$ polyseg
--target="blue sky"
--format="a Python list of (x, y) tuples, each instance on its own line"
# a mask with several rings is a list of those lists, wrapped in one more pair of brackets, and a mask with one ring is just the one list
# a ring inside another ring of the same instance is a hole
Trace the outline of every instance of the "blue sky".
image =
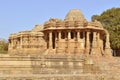
[(34, 26), (34, 25), (38, 24), (42, 24), (50, 18), (57, 18), (64, 19), (69, 10), (74, 9), (80, 9), (83, 13), (86, 19), (89, 21), (91, 20), (91, 16), (95, 14), (100, 14), (104, 11), (111, 8), (116, 7), (120, 7), (120, 0), (0, 0), (0, 38), (3, 38), (8, 39), (9, 35), (9, 34), (14, 33), (25, 30), (31, 30)]

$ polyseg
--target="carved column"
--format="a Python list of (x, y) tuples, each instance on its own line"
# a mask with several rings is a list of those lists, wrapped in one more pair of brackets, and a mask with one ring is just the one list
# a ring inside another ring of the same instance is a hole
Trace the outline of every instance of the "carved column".
[(105, 55), (110, 56), (112, 56), (110, 45), (109, 38), (109, 34), (107, 34), (106, 37), (105, 50)]
[(77, 31), (77, 41), (81, 40), (80, 39), (80, 33), (81, 32)]
[(17, 50), (18, 46), (17, 38), (15, 38), (15, 44), (17, 46), (15, 46)]
[(85, 53), (88, 54), (89, 54), (90, 49), (90, 45), (89, 36), (90, 32), (86, 32), (86, 49)]
[(18, 37), (16, 38), (17, 48), (19, 48), (20, 43), (18, 39)]
[(58, 40), (57, 33), (56, 31), (55, 33), (55, 41), (57, 41)]
[(90, 46), (89, 36), (90, 32), (87, 32), (86, 35), (86, 48), (89, 48)]
[(11, 51), (9, 50), (13, 49), (12, 44), (12, 38), (9, 39), (9, 43), (8, 50)]
[(68, 45), (67, 49), (67, 53), (70, 53), (70, 47), (71, 43), (70, 45), (71, 35), (71, 31), (68, 31), (68, 38), (67, 47)]
[(57, 36), (57, 32), (55, 32), (55, 50), (57, 46), (58, 37)]
[(12, 48), (11, 41), (11, 39), (9, 39), (8, 50)]
[(58, 39), (60, 42), (61, 38), (61, 31), (59, 31), (58, 34)]
[(103, 52), (101, 48), (99, 47), (101, 46), (98, 46), (100, 42), (100, 37), (99, 33), (95, 32), (93, 32), (93, 39), (92, 43), (91, 54), (95, 56), (100, 56), (98, 57), (102, 56)]
[(14, 40), (12, 37), (11, 42), (11, 44), (13, 50), (14, 42), (13, 44)]
[(107, 47), (104, 48), (110, 48), (109, 38), (109, 34), (107, 34), (106, 37), (106, 42), (105, 46)]
[(9, 40), (11, 40), (11, 45), (9, 49), (9, 52), (12, 53), (13, 53), (14, 46), (13, 42), (13, 40), (14, 42), (13, 37)]
[(76, 46), (75, 53), (80, 53), (80, 45), (79, 47), (80, 43), (79, 40), (80, 42), (80, 33), (78, 29), (77, 31), (77, 39)]
[(68, 31), (68, 40), (71, 39), (71, 33), (72, 32)]
[(93, 32), (93, 36), (92, 47), (97, 47), (97, 43), (96, 40), (97, 42), (96, 37), (96, 32)]
[(49, 49), (50, 49), (54, 48), (52, 46), (52, 32), (49, 32)]
[(21, 34), (20, 40), (21, 48), (22, 48), (23, 43), (22, 39), (23, 41), (22, 36)]
[[(82, 32), (82, 35), (80, 33), (80, 37), (82, 36), (82, 39), (80, 38), (81, 48), (81, 49), (85, 49), (85, 43), (86, 45), (85, 41), (86, 43), (85, 38), (85, 32)], [(85, 51), (81, 52), (84, 53), (84, 52)]]
[(16, 48), (15, 39), (14, 37), (13, 39), (13, 48), (15, 49)]
[(60, 45), (61, 46), (60, 44), (62, 43), (60, 43), (61, 39), (61, 31), (58, 31), (58, 39), (56, 43), (57, 43), (56, 48), (56, 53), (61, 53), (60, 47), (61, 49)]
[(97, 44), (99, 48), (101, 44), (100, 43), (100, 33), (97, 33)]
[(97, 36), (97, 46), (100, 53), (102, 56), (104, 54), (103, 47), (103, 43), (101, 43), (100, 34), (98, 31)]
[(46, 31), (45, 36), (45, 37), (47, 44), (47, 49), (49, 49), (49, 35)]
[[(82, 47), (85, 48), (85, 32), (83, 32), (83, 36), (82, 43)], [(80, 40), (81, 40), (81, 39), (80, 38)]]

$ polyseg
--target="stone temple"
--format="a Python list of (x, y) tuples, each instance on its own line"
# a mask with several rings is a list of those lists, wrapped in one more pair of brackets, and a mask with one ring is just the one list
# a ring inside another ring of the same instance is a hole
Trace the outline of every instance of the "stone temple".
[(109, 38), (109, 33), (104, 29), (102, 25), (99, 21), (89, 22), (86, 20), (80, 10), (71, 10), (66, 16), (64, 20), (51, 18), (42, 25), (37, 25), (30, 31), (23, 31), (15, 34), (11, 34), (9, 38), (9, 53), (26, 54), (31, 54), (35, 53), (42, 54), (40, 53), (53, 54), (87, 54), (87, 55), (91, 54), (95, 54), (100, 56), (107, 55), (112, 55), (110, 47)]
[(12, 33), (9, 37), (9, 47), (8, 54), (0, 54), (0, 80), (120, 80), (120, 58), (118, 57), (113, 57), (111, 51), (109, 40), (109, 34), (107, 30), (103, 28), (102, 24), (98, 21), (90, 22), (86, 20), (80, 10), (78, 10), (74, 9), (69, 11), (64, 20), (59, 19), (51, 18), (43, 24), (41, 25), (35, 25), (35, 27), (31, 30), (27, 31), (23, 31), (13, 34)]

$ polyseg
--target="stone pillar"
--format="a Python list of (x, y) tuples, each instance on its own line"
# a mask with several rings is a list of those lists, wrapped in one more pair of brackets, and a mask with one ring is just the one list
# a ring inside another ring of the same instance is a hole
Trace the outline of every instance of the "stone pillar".
[(100, 42), (99, 40), (100, 44), (99, 45), (102, 50), (103, 50), (103, 37), (104, 36), (100, 35), (100, 40), (99, 38)]
[(60, 42), (61, 38), (61, 31), (59, 31), (58, 34), (58, 39)]
[(67, 51), (65, 52), (70, 53), (70, 47), (71, 43), (70, 45), (71, 36), (71, 32), (69, 30), (68, 33), (68, 38), (67, 47)]
[(18, 41), (18, 37), (16, 40), (17, 45), (17, 49), (21, 48), (20, 47), (20, 42)]
[(9, 50), (13, 49), (12, 44), (12, 39), (9, 39), (9, 44), (8, 48)]
[(13, 50), (14, 43), (14, 39), (12, 37), (11, 42), (11, 46)]
[[(85, 32), (83, 32), (83, 37), (82, 42), (85, 49)], [(81, 40), (81, 39), (80, 38), (80, 40)]]
[(90, 51), (90, 43), (89, 36), (90, 32), (86, 32), (86, 47), (85, 54), (87, 54), (88, 55)]
[(57, 41), (58, 40), (57, 33), (56, 31), (55, 33), (55, 41)]
[(110, 45), (109, 38), (109, 34), (107, 34), (106, 37), (105, 50), (105, 55), (108, 56), (112, 56)]
[(93, 32), (93, 38), (91, 51), (91, 55), (98, 57), (102, 56), (103, 52), (101, 48), (99, 47), (101, 46), (97, 46), (100, 44), (100, 37), (99, 33), (95, 32)]
[(106, 42), (105, 46), (107, 47), (104, 48), (110, 48), (109, 38), (109, 34), (107, 34), (106, 37)]
[(11, 49), (11, 42), (10, 44), (11, 40), (12, 39), (9, 39), (8, 50)]
[[(80, 38), (80, 41), (81, 39), (84, 44), (85, 45), (86, 44), (85, 37), (85, 32), (83, 32), (83, 39)], [(81, 36), (80, 35), (80, 37), (81, 37)]]
[(49, 49), (53, 49), (52, 44), (52, 32), (49, 32)]
[(77, 36), (76, 34), (77, 40), (77, 41), (75, 45), (76, 45), (75, 53), (80, 53), (81, 50), (79, 49), (81, 48), (80, 45), (80, 33), (78, 29), (77, 32)]
[(97, 43), (96, 36), (96, 32), (93, 32), (93, 36), (92, 47), (97, 47)]
[(58, 37), (57, 36), (57, 32), (55, 32), (55, 50), (57, 46)]
[(8, 52), (11, 53), (13, 53), (13, 38), (11, 38), (8, 40), (12, 42), (11, 43), (9, 42)]
[(61, 53), (61, 48), (60, 50), (61, 47), (60, 46), (61, 42), (60, 44), (61, 38), (61, 31), (58, 31), (58, 39), (56, 43), (56, 53)]
[(71, 39), (71, 33), (72, 32), (68, 31), (68, 40)]
[(13, 40), (13, 46), (15, 50), (16, 46), (15, 37)]
[(22, 49), (23, 43), (22, 34), (20, 38), (20, 43)]
[(89, 36), (90, 32), (87, 32), (86, 35), (86, 48), (90, 48), (90, 43)]
[(81, 40), (80, 39), (80, 33), (81, 32), (77, 31), (77, 41)]
[(103, 42), (101, 42), (100, 35), (99, 31), (97, 34), (97, 44), (99, 52), (103, 55), (104, 53), (103, 46)]
[(100, 33), (97, 33), (97, 44), (99, 48), (101, 44), (100, 43)]
[(47, 44), (47, 49), (49, 49), (49, 35), (46, 31), (45, 36), (45, 37)]

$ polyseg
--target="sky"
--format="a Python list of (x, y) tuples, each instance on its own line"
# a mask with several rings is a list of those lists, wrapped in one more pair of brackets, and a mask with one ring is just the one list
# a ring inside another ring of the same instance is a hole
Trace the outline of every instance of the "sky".
[(104, 11), (106, 10), (114, 7), (117, 8), (119, 7), (120, 9), (120, 0), (0, 0), (0, 38), (3, 38), (8, 39), (9, 35), (13, 33), (16, 33), (20, 31), (30, 30), (37, 24), (44, 24), (44, 22), (49, 20), (51, 18), (57, 18), (64, 19), (66, 15), (69, 11), (69, 10), (74, 9), (80, 9), (83, 14), (88, 21), (91, 21), (91, 17), (96, 14), (99, 15)]

